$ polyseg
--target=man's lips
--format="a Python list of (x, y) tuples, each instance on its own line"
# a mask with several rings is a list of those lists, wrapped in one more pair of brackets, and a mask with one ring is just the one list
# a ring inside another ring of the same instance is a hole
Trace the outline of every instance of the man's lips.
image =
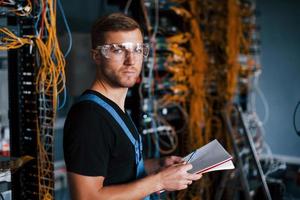
[(124, 70), (121, 72), (129, 75), (136, 74), (137, 73), (136, 70)]

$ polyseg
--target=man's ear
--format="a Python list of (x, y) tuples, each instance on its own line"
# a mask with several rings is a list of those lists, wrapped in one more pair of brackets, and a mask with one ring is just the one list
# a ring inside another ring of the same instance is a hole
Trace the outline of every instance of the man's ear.
[(92, 58), (94, 62), (98, 65), (100, 65), (101, 61), (101, 55), (99, 51), (100, 50), (96, 50), (92, 49), (91, 52)]

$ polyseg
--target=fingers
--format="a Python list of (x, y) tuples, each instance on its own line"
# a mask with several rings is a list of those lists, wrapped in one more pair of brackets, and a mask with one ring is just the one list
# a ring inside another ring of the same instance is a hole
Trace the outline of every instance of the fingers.
[(201, 173), (197, 174), (192, 174), (188, 173), (189, 170), (193, 168), (192, 164), (188, 163), (189, 164), (184, 163), (182, 164), (178, 164), (177, 166), (182, 168), (180, 169), (184, 171), (188, 174), (185, 176), (187, 176), (189, 180), (199, 180), (202, 176), (202, 174)]
[(194, 182), (190, 180), (185, 180), (187, 181), (184, 181), (181, 185), (179, 190), (184, 189), (185, 189)]
[(192, 165), (184, 163), (186, 164), (180, 163), (182, 164), (176, 164), (169, 167), (163, 170), (158, 174), (160, 174), (162, 183), (161, 184), (163, 188), (164, 189), (168, 191), (181, 190), (186, 188), (190, 185), (191, 185), (193, 181), (199, 180), (202, 176), (202, 174), (191, 174), (187, 172), (191, 169), (192, 169)]
[(189, 164), (185, 163), (183, 163), (182, 166), (182, 170), (187, 171), (188, 171), (193, 168), (192, 164), (187, 163)]
[(176, 165), (180, 168), (181, 168), (181, 170), (185, 172), (185, 175), (184, 175), (186, 179), (187, 180), (191, 181), (195, 181), (200, 179), (202, 178), (202, 174), (201, 173), (199, 174), (191, 174), (187, 172), (191, 169), (192, 169), (192, 165), (190, 164), (178, 164), (180, 165)]
[(202, 174), (188, 174), (187, 177), (188, 181), (189, 180), (195, 181), (198, 180), (202, 178)]
[(197, 180), (201, 179), (202, 178), (202, 174), (194, 174), (197, 176), (196, 179)]
[(183, 162), (183, 161), (182, 157), (176, 156), (170, 156), (170, 159), (177, 163), (179, 163)]
[(163, 158), (163, 165), (166, 166), (170, 166), (176, 164), (182, 163), (184, 162), (182, 158), (177, 156), (170, 156)]
[(189, 174), (192, 176), (187, 177), (186, 183), (186, 187), (187, 187), (193, 183), (193, 181), (199, 180), (202, 176), (202, 174)]

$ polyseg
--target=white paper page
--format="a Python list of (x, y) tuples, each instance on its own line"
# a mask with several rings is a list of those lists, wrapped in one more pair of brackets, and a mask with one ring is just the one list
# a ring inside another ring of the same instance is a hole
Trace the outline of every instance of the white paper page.
[(205, 171), (204, 173), (214, 171), (223, 170), (227, 170), (234, 169), (235, 167), (232, 161), (231, 160), (229, 161), (224, 163), (218, 166), (217, 166)]
[(220, 163), (228, 161), (232, 159), (232, 157), (222, 146), (217, 140), (214, 140), (209, 143), (196, 150), (195, 154), (193, 152), (183, 158), (183, 160), (192, 164), (193, 168), (187, 172), (191, 173), (196, 173), (200, 172), (205, 171), (212, 167), (217, 167)]

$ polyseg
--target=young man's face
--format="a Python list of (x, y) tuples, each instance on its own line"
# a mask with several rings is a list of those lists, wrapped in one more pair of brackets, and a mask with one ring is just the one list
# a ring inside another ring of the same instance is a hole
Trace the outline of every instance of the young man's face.
[[(99, 67), (101, 79), (107, 83), (111, 86), (117, 88), (128, 88), (133, 86), (138, 78), (141, 71), (143, 59), (143, 55), (137, 55), (129, 50), (122, 53), (118, 54), (118, 48), (110, 51), (112, 55), (108, 58), (99, 52), (100, 53), (99, 62)], [(107, 32), (105, 35), (105, 44), (121, 44), (128, 43), (134, 45), (138, 43), (143, 43), (143, 38), (141, 33), (139, 29), (134, 29), (136, 30), (129, 31)]]

